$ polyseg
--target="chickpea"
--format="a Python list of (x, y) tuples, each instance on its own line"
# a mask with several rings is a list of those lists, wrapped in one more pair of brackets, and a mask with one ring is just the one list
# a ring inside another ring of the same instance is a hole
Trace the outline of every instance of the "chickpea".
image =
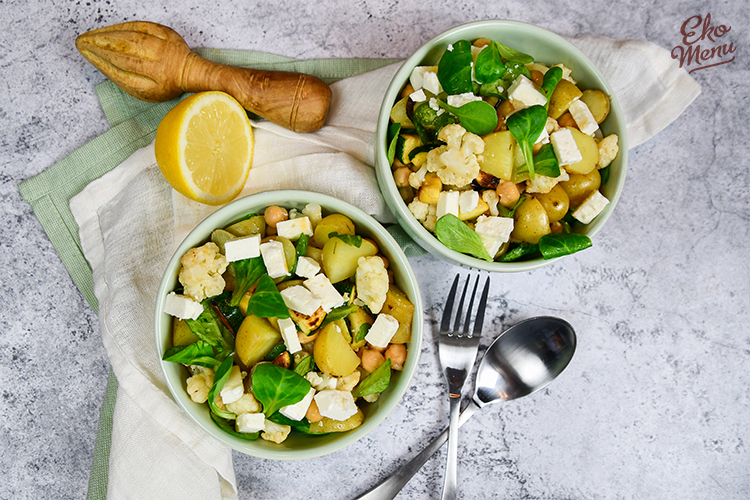
[(499, 199), (499, 203), (503, 206), (510, 209), (517, 203), (520, 197), (520, 193), (517, 186), (512, 181), (501, 180), (498, 184), (496, 190)]
[(307, 420), (312, 423), (320, 421), (323, 418), (319, 411), (319, 409), (314, 399), (313, 400), (307, 410), (306, 415)]
[(391, 368), (395, 370), (402, 370), (406, 359), (407, 350), (405, 345), (401, 344), (390, 344), (385, 353), (384, 357), (391, 360)]
[(476, 40), (475, 40), (473, 44), (476, 47), (484, 47), (490, 44), (490, 40), (486, 38), (480, 38)]
[(407, 83), (400, 95), (402, 99), (407, 97), (414, 92), (414, 88), (411, 83)]
[(551, 233), (562, 233), (563, 231), (563, 227), (561, 222), (557, 221), (550, 223), (550, 227)]
[(376, 350), (372, 349), (365, 349), (362, 351), (361, 360), (362, 368), (368, 372), (371, 373), (377, 369), (381, 364), (385, 362), (385, 358), (381, 353)]
[(377, 254), (376, 257), (380, 258), (383, 262), (385, 268), (388, 269), (389, 267), (389, 261), (385, 256), (381, 254)]
[(500, 103), (497, 109), (500, 114), (502, 114), (502, 116), (506, 117), (511, 114), (514, 110), (515, 109), (511, 101), (506, 99)]
[(532, 82), (537, 86), (540, 87), (542, 86), (544, 78), (544, 74), (540, 71), (536, 70), (532, 70), (530, 73)]
[(578, 128), (577, 124), (573, 118), (570, 112), (566, 112), (557, 120), (560, 127)]
[(276, 228), (277, 223), (283, 221), (288, 220), (288, 214), (287, 210), (281, 207), (274, 205), (268, 207), (265, 211), (264, 215), (265, 221), (268, 227)]
[(409, 177), (412, 172), (408, 167), (404, 166), (405, 167), (400, 167), (394, 171), (393, 175), (396, 186), (400, 188), (403, 187), (409, 187)]

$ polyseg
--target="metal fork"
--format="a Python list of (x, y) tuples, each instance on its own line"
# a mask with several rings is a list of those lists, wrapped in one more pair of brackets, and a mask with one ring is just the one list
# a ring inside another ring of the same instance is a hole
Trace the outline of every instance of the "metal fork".
[(471, 277), (467, 277), (456, 313), (453, 328), (449, 328), (460, 275), (456, 275), (447, 299), (441, 323), (439, 339), (439, 359), (449, 387), (450, 419), (447, 460), (442, 495), (442, 500), (455, 499), (457, 495), (457, 451), (460, 408), (463, 385), (475, 362), (484, 319), (489, 287), (489, 276), (487, 279), (478, 306), (473, 327), (470, 331), (472, 311), (480, 277), (477, 276), (465, 315), (462, 331), (460, 328), (464, 305)]

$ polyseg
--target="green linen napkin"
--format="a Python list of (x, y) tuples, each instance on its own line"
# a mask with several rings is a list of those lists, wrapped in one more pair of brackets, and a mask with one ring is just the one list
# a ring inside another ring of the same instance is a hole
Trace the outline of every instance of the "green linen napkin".
[[(93, 291), (93, 279), (91, 269), (82, 252), (77, 226), (69, 207), (69, 200), (91, 182), (115, 168), (136, 151), (152, 142), (161, 119), (181, 98), (162, 103), (147, 103), (129, 96), (108, 80), (96, 86), (96, 92), (111, 129), (75, 151), (42, 173), (23, 182), (20, 187), (24, 200), (30, 204), (78, 288), (94, 311), (98, 313), (98, 303)], [(367, 72), (394, 63), (397, 59), (325, 59), (301, 61), (265, 53), (229, 50), (204, 50), (195, 50), (204, 58), (220, 63), (262, 69), (303, 72), (317, 76), (328, 83)], [(93, 461), (89, 480), (88, 499), (106, 498), (110, 438), (117, 382), (111, 371), (100, 415)], [(423, 253), (406, 235), (394, 228), (393, 235), (410, 255)]]

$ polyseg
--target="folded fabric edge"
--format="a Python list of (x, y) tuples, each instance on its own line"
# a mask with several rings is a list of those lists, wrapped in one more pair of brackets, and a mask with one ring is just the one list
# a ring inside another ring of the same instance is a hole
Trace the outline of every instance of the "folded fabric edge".
[(106, 498), (107, 494), (109, 469), (108, 465), (110, 453), (114, 408), (118, 383), (113, 371), (110, 367), (104, 398), (100, 410), (94, 450), (88, 485), (87, 500), (97, 500)]

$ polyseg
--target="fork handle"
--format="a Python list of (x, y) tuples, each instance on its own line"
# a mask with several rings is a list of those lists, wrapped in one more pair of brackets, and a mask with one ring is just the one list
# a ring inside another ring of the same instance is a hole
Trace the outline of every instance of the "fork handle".
[[(421, 452), (409, 462), (403, 466), (398, 468), (393, 474), (382, 481), (375, 487), (354, 500), (392, 500), (413, 476), (428, 460), (431, 456), (437, 452), (448, 439), (449, 429), (447, 428), (439, 435)], [(459, 427), (463, 425), (480, 407), (471, 399), (469, 404), (460, 415), (458, 423)]]
[(455, 500), (457, 497), (457, 452), (459, 423), (460, 405), (461, 400), (460, 393), (456, 394), (451, 392), (449, 402), (450, 414), (447, 458), (441, 500)]

